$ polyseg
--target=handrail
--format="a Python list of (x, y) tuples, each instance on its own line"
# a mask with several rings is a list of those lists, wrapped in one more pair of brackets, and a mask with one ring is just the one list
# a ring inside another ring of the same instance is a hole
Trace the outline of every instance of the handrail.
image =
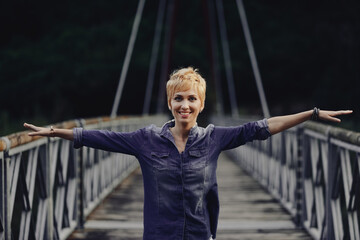
[[(44, 137), (34, 136), (28, 136), (29, 131), (22, 131), (15, 133), (5, 136), (1, 137), (9, 139), (10, 143), (11, 143), (10, 148), (14, 148), (21, 145), (35, 141)], [(86, 125), (97, 124), (101, 122), (108, 122), (112, 120), (109, 116), (103, 116), (101, 117), (91, 118), (80, 120), (83, 121), (85, 126)], [(66, 121), (54, 124), (52, 125), (56, 128), (71, 129), (78, 126), (78, 121), (76, 120), (68, 120), (70, 121)], [(5, 140), (0, 138), (0, 152), (7, 150), (7, 145)], [(119, 116), (115, 118), (113, 119), (115, 120), (128, 119), (136, 116)]]
[[(69, 141), (58, 138), (36, 137), (29, 137), (26, 131), (17, 133), (8, 135), (1, 140), (0, 163), (0, 239), (65, 239), (77, 228), (82, 228), (85, 219), (98, 204), (126, 177), (139, 165), (133, 156), (84, 147), (75, 150)], [(153, 116), (124, 116), (113, 119), (109, 117), (102, 117), (67, 121), (55, 124), (52, 126), (70, 129), (74, 127), (82, 127), (86, 129), (103, 129), (126, 132), (133, 131), (150, 124), (162, 125), (167, 119), (163, 114)]]
[(305, 128), (309, 129), (322, 134), (327, 135), (327, 134), (331, 137), (336, 138), (343, 141), (356, 145), (360, 146), (360, 133), (352, 131), (337, 127), (335, 127), (319, 123), (311, 121), (305, 123)]
[[(360, 239), (360, 133), (334, 127), (316, 122), (309, 121), (304, 124), (275, 135), (265, 141), (254, 141), (239, 148), (228, 151), (229, 155), (273, 195), (293, 217), (296, 224), (306, 229), (313, 239)], [(212, 120), (215, 124), (238, 125), (244, 122), (239, 119), (228, 117)]]

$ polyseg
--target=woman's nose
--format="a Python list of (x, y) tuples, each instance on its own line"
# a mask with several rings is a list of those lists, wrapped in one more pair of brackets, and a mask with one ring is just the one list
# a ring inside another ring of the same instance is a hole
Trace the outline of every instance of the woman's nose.
[(184, 101), (181, 106), (182, 109), (188, 109), (189, 107), (188, 102), (186, 101)]

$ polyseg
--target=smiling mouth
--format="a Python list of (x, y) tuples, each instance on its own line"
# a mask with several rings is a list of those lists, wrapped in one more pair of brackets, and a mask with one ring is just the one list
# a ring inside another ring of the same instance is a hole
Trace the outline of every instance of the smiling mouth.
[(182, 116), (180, 117), (185, 118), (189, 116), (192, 112), (177, 112)]

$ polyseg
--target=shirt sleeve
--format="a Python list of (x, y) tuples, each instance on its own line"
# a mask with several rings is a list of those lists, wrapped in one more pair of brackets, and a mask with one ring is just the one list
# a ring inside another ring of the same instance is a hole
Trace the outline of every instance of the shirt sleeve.
[(132, 132), (116, 132), (105, 130), (87, 130), (80, 128), (73, 128), (74, 140), (73, 144), (74, 148), (79, 148), (85, 146), (108, 151), (123, 153), (132, 155), (136, 155), (143, 144), (144, 140), (143, 130), (142, 129)]
[(271, 136), (271, 134), (269, 130), (268, 125), (267, 119), (263, 119), (258, 121), (246, 123), (246, 124), (234, 127), (215, 127), (214, 132), (215, 140), (220, 146), (221, 150), (225, 150), (235, 148), (248, 142), (255, 140), (264, 140)]

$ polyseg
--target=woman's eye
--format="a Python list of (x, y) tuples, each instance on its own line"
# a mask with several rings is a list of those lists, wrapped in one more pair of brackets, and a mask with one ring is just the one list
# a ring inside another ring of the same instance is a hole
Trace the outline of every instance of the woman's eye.
[(178, 96), (173, 99), (176, 101), (181, 101), (182, 99), (182, 98)]
[(190, 97), (189, 100), (191, 101), (195, 101), (198, 100), (194, 97)]

